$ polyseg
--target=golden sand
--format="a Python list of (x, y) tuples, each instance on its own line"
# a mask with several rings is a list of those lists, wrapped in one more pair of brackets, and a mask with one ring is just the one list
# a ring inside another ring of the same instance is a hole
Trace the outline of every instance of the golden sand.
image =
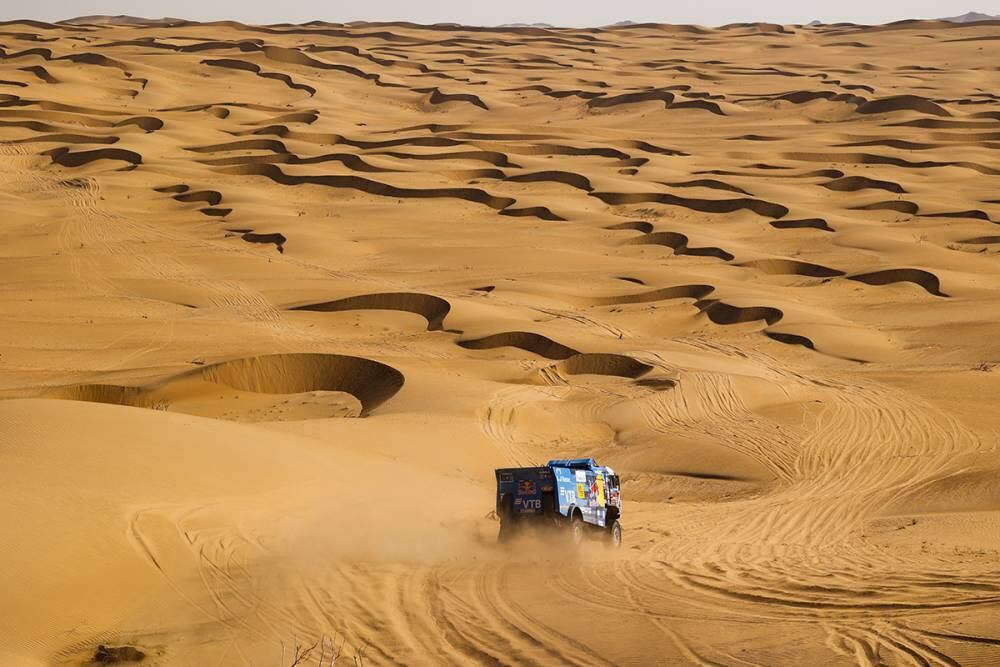
[[(379, 24), (248, 27), (234, 22), (77, 25), (0, 23), (0, 399), (0, 665), (80, 665), (98, 657), (98, 647), (133, 647), (161, 665), (285, 665), (324, 637), (340, 646), (340, 664), (940, 665), (1000, 663), (1000, 79), (997, 23), (909, 22), (882, 27), (738, 25), (721, 28), (645, 25), (600, 30), (498, 29)], [(495, 543), (493, 468), (591, 455), (623, 477), (625, 547), (574, 552), (558, 541), (531, 537), (503, 551)]]

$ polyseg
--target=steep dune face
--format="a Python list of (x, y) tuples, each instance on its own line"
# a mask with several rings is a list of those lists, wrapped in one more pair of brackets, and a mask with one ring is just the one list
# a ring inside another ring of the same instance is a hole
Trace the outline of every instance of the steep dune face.
[(211, 400), (211, 393), (235, 391), (244, 393), (240, 398), (254, 400), (253, 395), (284, 397), (284, 404), (305, 397), (315, 400), (318, 394), (337, 392), (350, 395), (360, 403), (361, 414), (365, 414), (390, 399), (403, 386), (404, 376), (391, 366), (367, 359), (340, 355), (305, 353), (242, 358), (184, 372), (145, 385), (127, 386), (108, 384), (81, 384), (47, 391), (46, 395), (58, 398), (164, 410), (176, 409), (182, 412), (193, 402), (204, 403)]
[[(999, 494), (1000, 372), (1000, 101), (994, 23), (905, 22), (879, 27), (736, 24), (719, 28), (636, 24), (597, 29), (341, 24), (271, 25), (96, 19), (58, 26), (21, 20), (0, 24), (0, 525), (0, 664), (78, 665), (143, 654), (158, 664), (291, 664), (295, 646), (343, 644), (342, 661), (370, 664), (940, 664), (1000, 664)], [(624, 478), (625, 549), (571, 551), (560, 541), (534, 536), (505, 551), (495, 545), (493, 468), (592, 455)]]
[(299, 306), (293, 309), (320, 312), (330, 312), (360, 310), (392, 310), (410, 312), (420, 315), (427, 320), (428, 330), (438, 330), (442, 328), (444, 320), (451, 308), (450, 304), (444, 299), (432, 295), (412, 293), (382, 293), (352, 296), (337, 300)]

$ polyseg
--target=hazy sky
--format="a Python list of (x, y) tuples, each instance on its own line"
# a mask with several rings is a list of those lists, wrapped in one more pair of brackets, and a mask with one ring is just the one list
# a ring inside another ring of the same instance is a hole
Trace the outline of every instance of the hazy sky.
[(568, 26), (597, 26), (624, 20), (713, 25), (742, 21), (765, 21), (785, 23), (804, 23), (816, 18), (826, 22), (849, 21), (861, 23), (880, 23), (906, 18), (937, 18), (973, 10), (994, 14), (1000, 12), (995, 0), (989, 0), (985, 6), (956, 5), (954, 0), (827, 0), (823, 2), (807, 2), (799, 0), (548, 0), (124, 0), (0, 0), (0, 19), (29, 18), (50, 21), (90, 14), (126, 14), (155, 18), (167, 16), (197, 20), (233, 19), (257, 23), (297, 22), (324, 20), (332, 22), (405, 20), (423, 23), (456, 22), (473, 25), (491, 25), (510, 22), (542, 22)]

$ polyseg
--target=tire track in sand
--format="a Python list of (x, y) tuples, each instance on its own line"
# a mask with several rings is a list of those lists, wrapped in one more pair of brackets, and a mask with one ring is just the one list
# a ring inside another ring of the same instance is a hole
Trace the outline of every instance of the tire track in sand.
[[(866, 520), (877, 515), (880, 509), (916, 486), (954, 473), (956, 456), (983, 451), (987, 444), (960, 422), (923, 401), (867, 381), (844, 382), (824, 377), (823, 407), (814, 425), (794, 450), (785, 450), (775, 466), (784, 473), (780, 490), (762, 497), (722, 505), (684, 508), (669, 527), (671, 537), (650, 547), (639, 559), (615, 564), (615, 575), (623, 586), (610, 605), (623, 610), (639, 606), (654, 617), (671, 618), (678, 598), (717, 615), (766, 615), (789, 620), (812, 619), (828, 623), (829, 645), (860, 664), (881, 664), (869, 657), (893, 655), (899, 660), (931, 665), (956, 665), (953, 659), (897, 622), (915, 614), (1000, 603), (1000, 576), (990, 564), (970, 562), (960, 569), (919, 553), (890, 556), (862, 537)], [(690, 397), (678, 391), (649, 418), (654, 428), (691, 428), (705, 422), (692, 405), (711, 414), (714, 433), (727, 433), (732, 428), (752, 435), (753, 425), (729, 382), (703, 378)], [(567, 576), (560, 581), (567, 594), (585, 598), (586, 582)], [(591, 603), (609, 604), (604, 597)], [(885, 621), (872, 625), (873, 616)]]

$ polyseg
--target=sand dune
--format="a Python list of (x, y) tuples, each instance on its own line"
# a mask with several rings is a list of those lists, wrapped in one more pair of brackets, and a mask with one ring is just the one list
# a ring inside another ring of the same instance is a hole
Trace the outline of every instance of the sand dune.
[(843, 271), (815, 264), (793, 260), (773, 259), (766, 259), (747, 262), (740, 265), (752, 268), (767, 274), (808, 276), (818, 278), (830, 278), (844, 275)]
[[(718, 28), (631, 23), (598, 29), (312, 22), (263, 26), (93, 16), (54, 25), (33, 21), (0, 22), (0, 263), (0, 522), (0, 665), (82, 665), (142, 657), (141, 665), (289, 665), (295, 648), (328, 637), (344, 645), (338, 664), (680, 665), (1000, 665), (1000, 415), (1000, 196), (1000, 74), (995, 61), (996, 22), (905, 21), (883, 26), (735, 24)], [(592, 455), (624, 479), (624, 549), (572, 549), (537, 535), (502, 551), (495, 546), (494, 468)]]
[(50, 390), (45, 394), (56, 398), (168, 410), (179, 405), (178, 411), (185, 412), (183, 406), (192, 401), (210, 401), (212, 392), (234, 390), (251, 394), (280, 395), (293, 398), (298, 395), (320, 392), (340, 392), (352, 395), (360, 402), (363, 414), (377, 407), (393, 396), (403, 386), (404, 376), (394, 368), (371, 360), (340, 355), (304, 354), (287, 354), (238, 359), (211, 365), (168, 377), (148, 385), (126, 386), (107, 384), (85, 384)]
[(413, 293), (381, 293), (353, 296), (337, 300), (295, 307), (294, 310), (302, 310), (324, 312), (359, 310), (394, 310), (416, 313), (426, 318), (428, 331), (442, 329), (444, 320), (451, 308), (447, 300), (432, 295)]
[(880, 271), (850, 276), (850, 279), (873, 285), (886, 285), (899, 282), (909, 282), (921, 286), (928, 292), (937, 296), (948, 296), (940, 291), (940, 282), (937, 276), (930, 272), (919, 269), (888, 269)]
[(540, 334), (529, 332), (503, 332), (481, 338), (457, 342), (461, 346), (468, 349), (489, 349), (512, 346), (525, 350), (542, 357), (555, 360), (564, 360), (579, 354), (577, 350), (567, 347)]
[(835, 231), (823, 218), (809, 218), (800, 220), (775, 220), (768, 223), (772, 226), (779, 229), (817, 229), (831, 232)]
[(727, 261), (734, 259), (732, 254), (722, 249), (715, 247), (690, 247), (688, 236), (675, 232), (652, 232), (629, 241), (629, 245), (645, 245), (649, 244), (666, 246), (672, 248), (677, 255), (688, 255), (713, 257)]
[(590, 354), (579, 354), (569, 358), (560, 365), (559, 369), (565, 373), (573, 375), (587, 375), (591, 374), (635, 378), (641, 377), (653, 369), (653, 367), (623, 355), (600, 353), (592, 353)]
[(700, 199), (688, 198), (662, 193), (593, 193), (594, 196), (611, 205), (624, 205), (651, 202), (688, 208), (695, 211), (709, 213), (731, 213), (742, 209), (749, 210), (761, 216), (779, 218), (783, 217), (788, 214), (788, 209), (779, 204), (753, 199)]

